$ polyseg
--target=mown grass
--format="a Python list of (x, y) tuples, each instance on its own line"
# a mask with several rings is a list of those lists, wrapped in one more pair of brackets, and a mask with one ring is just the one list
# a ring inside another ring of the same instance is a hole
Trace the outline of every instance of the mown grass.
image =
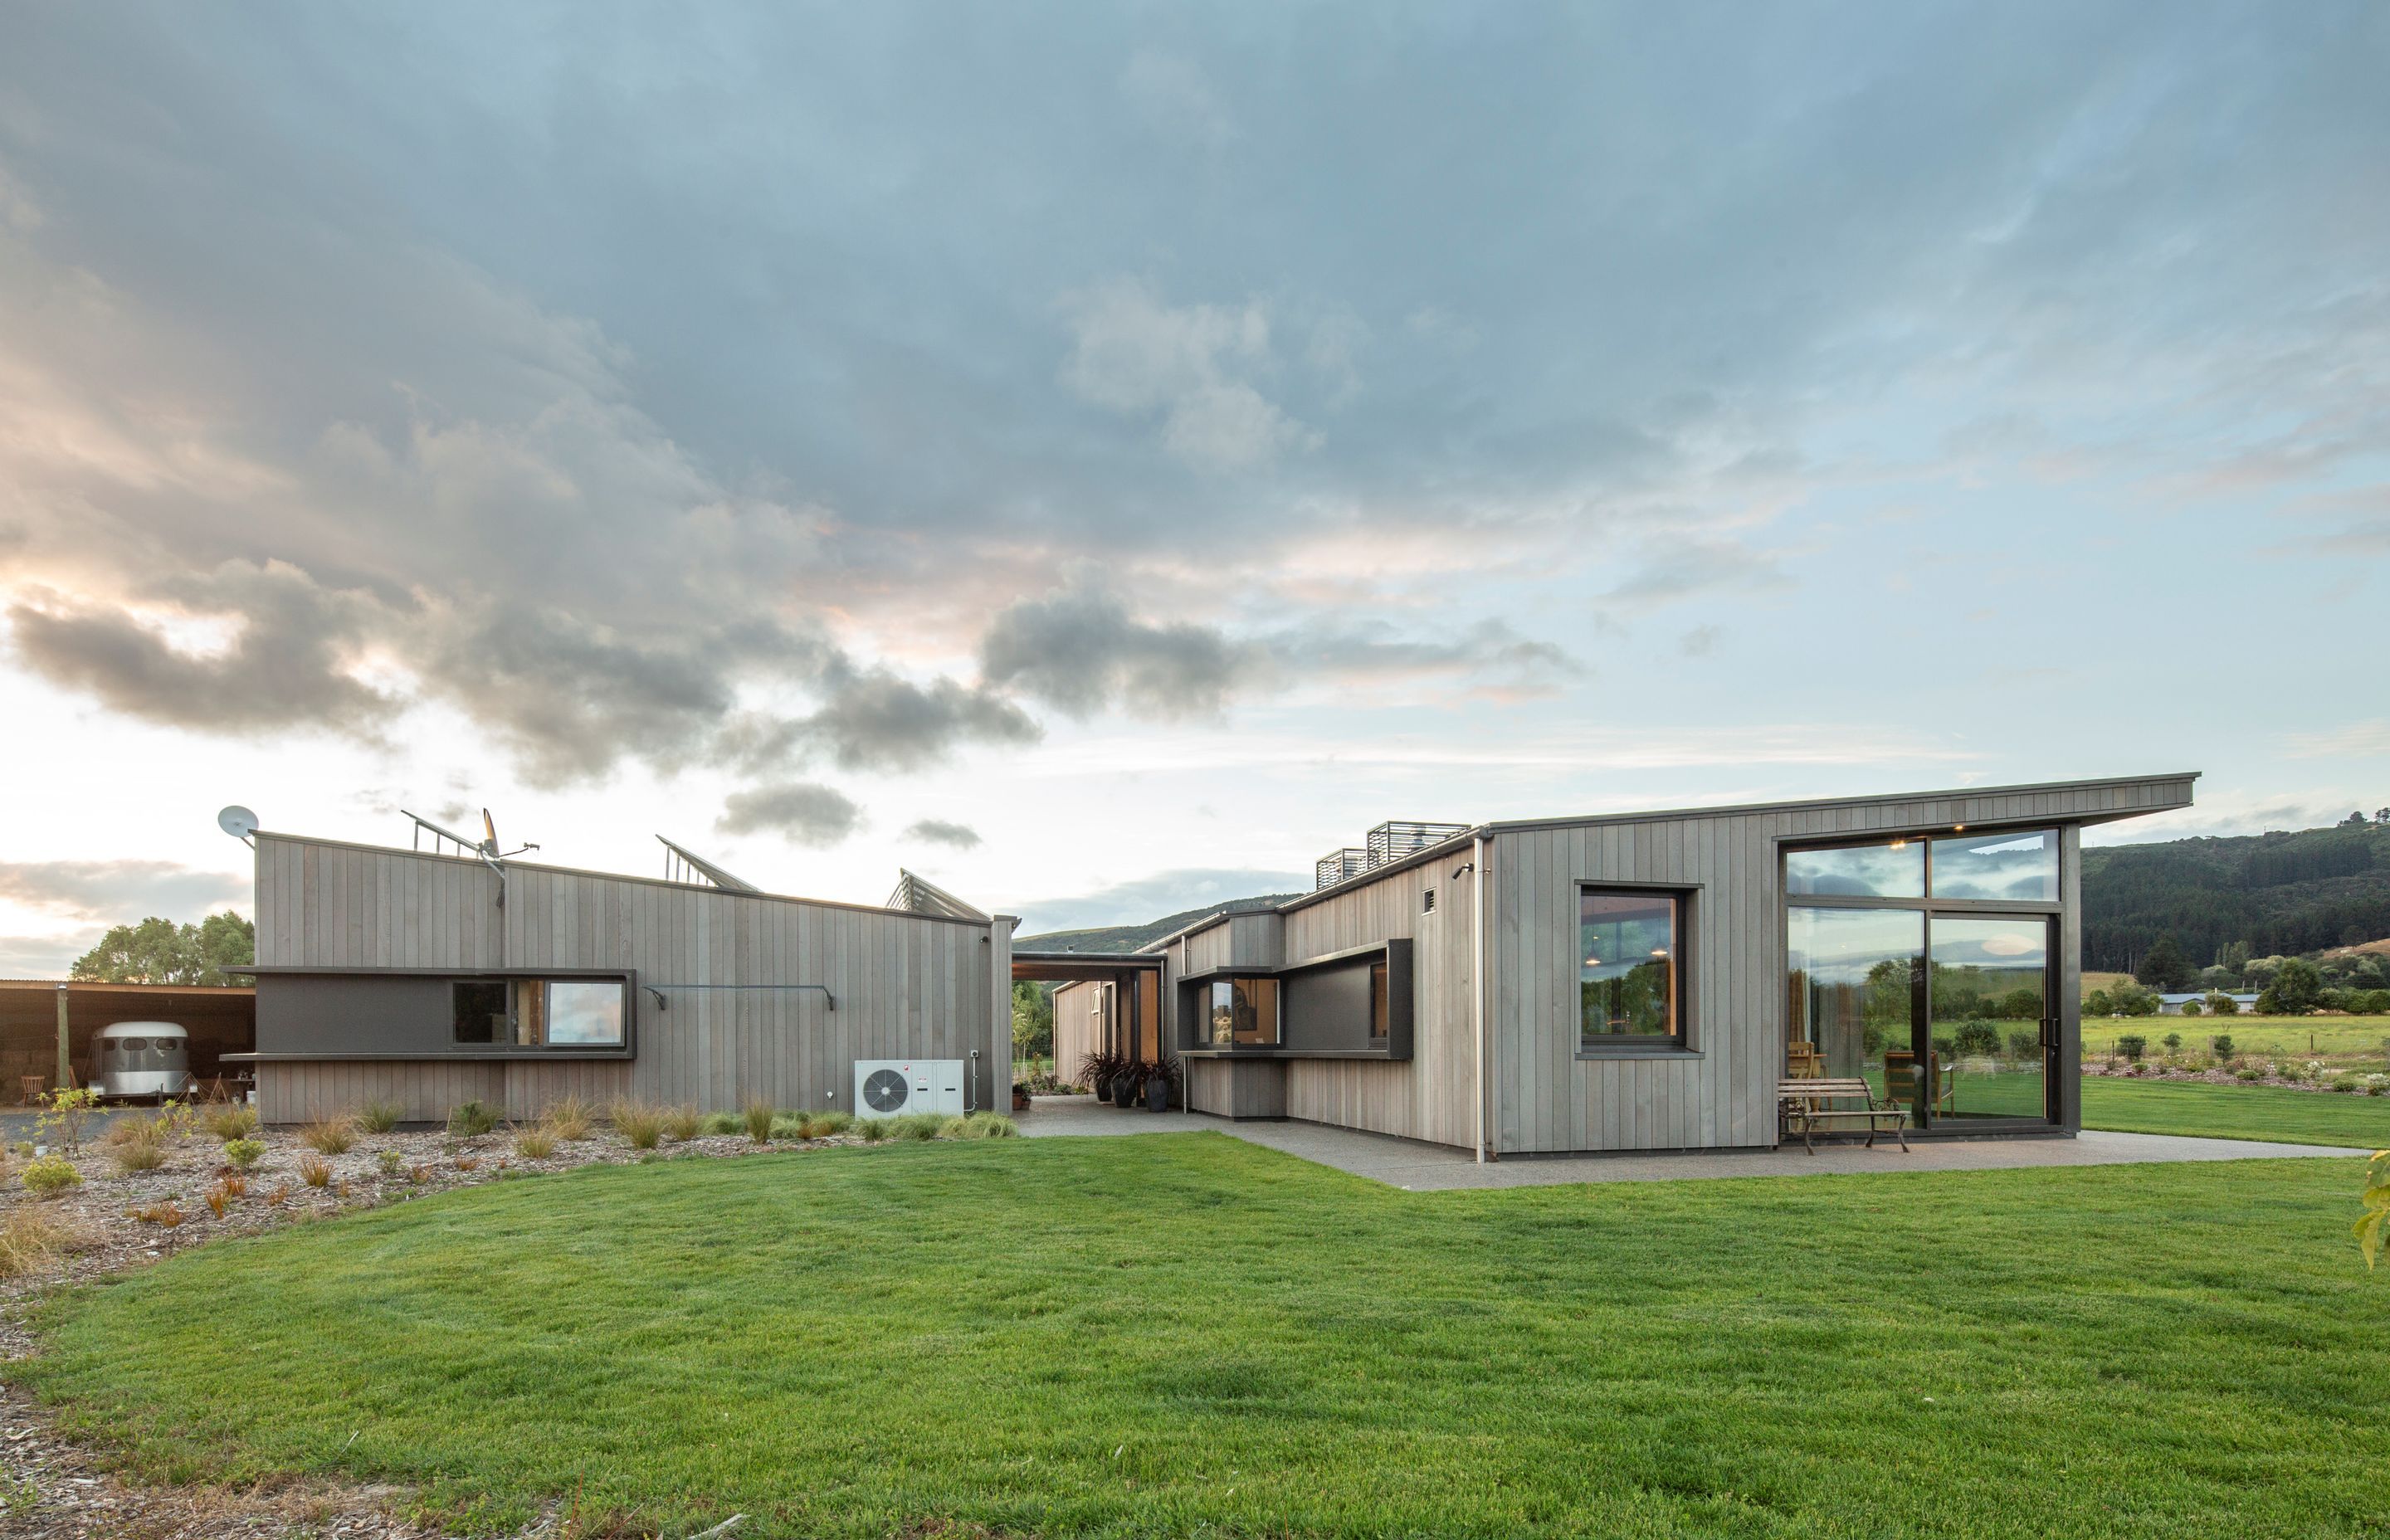
[(422, 1484), (436, 1508), (483, 1531), (521, 1522), (547, 1495), (674, 1534), (746, 1511), (745, 1536), (881, 1535), (952, 1521), (1018, 1534), (2218, 1537), (2381, 1534), (2390, 1285), (2365, 1274), (2347, 1232), (2360, 1165), (2343, 1160), (1587, 1186), (1413, 1195), (1206, 1134), (952, 1144), (609, 1168), (507, 1182), (196, 1251), (51, 1305), (45, 1358), (6, 1368), (167, 1475), (328, 1471)]
[(2214, 1036), (2229, 1035), (2239, 1061), (2271, 1059), (2371, 1060), (2375, 1070), (2390, 1070), (2390, 1016), (2205, 1017), (2085, 1018), (2081, 1027), (2086, 1056), (2109, 1056), (2120, 1036), (2141, 1035), (2152, 1057), (2164, 1054), (2163, 1040), (2169, 1033), (2180, 1035), (2184, 1054), (2205, 1054)]
[(2082, 1082), (2083, 1126), (2092, 1129), (2382, 1149), (2390, 1147), (2390, 1098), (2252, 1085), (2223, 1085), (2196, 1082), (2167, 1082), (2087, 1075)]

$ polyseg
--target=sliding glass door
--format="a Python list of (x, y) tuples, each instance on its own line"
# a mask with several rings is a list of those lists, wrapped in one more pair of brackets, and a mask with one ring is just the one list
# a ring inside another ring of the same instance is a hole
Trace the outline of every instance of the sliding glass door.
[(2052, 922), (2047, 916), (1961, 916), (1938, 913), (1930, 916), (1930, 956), (1927, 990), (1931, 1057), (1927, 1094), (1929, 1121), (2050, 1120), (2050, 1046), (2056, 1034), (2050, 960)]
[(1873, 1091), (1904, 1106), (1918, 1127), (1975, 1128), (2054, 1123), (2059, 1008), (2055, 982), (2059, 840), (2054, 830), (1882, 838), (1873, 842), (1786, 851), (1783, 863), (1788, 982), (1786, 1075), (1865, 1079)]

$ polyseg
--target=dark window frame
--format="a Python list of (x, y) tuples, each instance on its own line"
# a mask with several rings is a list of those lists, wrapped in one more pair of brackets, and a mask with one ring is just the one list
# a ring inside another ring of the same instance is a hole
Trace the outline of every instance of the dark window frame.
[[(1667, 897), (1676, 905), (1675, 975), (1677, 1031), (1672, 1035), (1626, 1034), (1588, 1040), (1582, 1031), (1581, 994), (1573, 990), (1572, 998), (1576, 1001), (1574, 1058), (1578, 1060), (1699, 1058), (1704, 1052), (1699, 1033), (1696, 966), (1699, 953), (1696, 933), (1701, 909), (1702, 885), (1697, 883), (1579, 878), (1570, 886), (1581, 902), (1571, 908), (1572, 948), (1582, 948), (1582, 897), (1586, 892)], [(1581, 988), (1583, 951), (1573, 949), (1571, 971)]]
[[(636, 982), (633, 973), (610, 969), (531, 969), (447, 974), (451, 1002), (448, 1052), (443, 1057), (628, 1059), (636, 1056)], [(546, 991), (556, 984), (614, 984), (620, 990), (620, 1037), (612, 1043), (519, 1043), (519, 996), (524, 985), (536, 984), (541, 990), (543, 1023), (547, 1016)], [(459, 1020), (457, 992), (467, 987), (498, 988), (504, 1001), (503, 1038), (493, 1042), (461, 1040), (456, 1035)]]

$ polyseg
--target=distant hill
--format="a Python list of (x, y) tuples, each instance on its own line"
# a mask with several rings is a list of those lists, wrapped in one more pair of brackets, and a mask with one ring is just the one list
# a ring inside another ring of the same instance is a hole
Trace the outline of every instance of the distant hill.
[(2372, 823), (2234, 838), (2205, 838), (2087, 850), (2083, 855), (2084, 969), (2129, 969), (2160, 935), (2169, 933), (2194, 965), (2206, 965), (2228, 943), (2245, 941), (2255, 956), (2306, 954), (2390, 937), (2390, 825)]
[(1285, 893), (1228, 900), (1177, 913), (1147, 923), (1066, 930), (1015, 938), (1014, 948), (1021, 951), (1072, 951), (1094, 953), (1127, 953), (1169, 934), (1189, 924), (1214, 913), (1270, 907), (1300, 894)]

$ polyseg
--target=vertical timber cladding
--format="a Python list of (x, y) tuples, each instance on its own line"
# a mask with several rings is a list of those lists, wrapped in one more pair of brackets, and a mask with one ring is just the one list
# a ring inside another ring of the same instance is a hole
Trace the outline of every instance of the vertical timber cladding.
[[(1315, 902), (1303, 902), (1279, 913), (1280, 960), (1287, 965), (1400, 937), (1413, 940), (1413, 1039), (1411, 1059), (1398, 1061), (1289, 1059), (1286, 1062), (1286, 1114), (1295, 1118), (1467, 1148), (1472, 1141), (1475, 1038), (1471, 1007), (1474, 872), (1459, 872), (1472, 858), (1465, 841), (1432, 859), (1377, 878), (1341, 885)], [(1425, 892), (1437, 892), (1435, 909), (1426, 912)]]
[[(1783, 1059), (1785, 963), (1779, 867), (1780, 844), (1895, 831), (1929, 832), (1956, 825), (2062, 828), (2062, 935), (2059, 988), (2061, 1047), (2079, 1045), (2079, 841), (2074, 826), (2190, 805), (2191, 780), (2181, 776), (1917, 798), (1824, 802), (1497, 827), (1490, 843), (1488, 900), (1495, 911), (1487, 969), (1494, 982), (1489, 1037), (1495, 1149), (1512, 1152), (1771, 1146), (1776, 1138), (1774, 1088)], [(1576, 884), (1584, 880), (1695, 886), (1687, 987), (1690, 1052), (1578, 1058)], [(2079, 1123), (2079, 1094), (2062, 1091), (2062, 1123)]]
[[(496, 876), (475, 860), (259, 833), (256, 837), (258, 961), (270, 965), (372, 969), (627, 968), (642, 984), (819, 983), (833, 993), (834, 1011), (816, 990), (666, 989), (667, 1009), (642, 987), (634, 995), (635, 1059), (628, 1061), (529, 1061), (261, 1065), (262, 1077), (321, 1097), (365, 1088), (370, 1068), (387, 1095), (412, 1082), (427, 1102), (447, 1094), (459, 1071), (483, 1089), (502, 1084), (508, 1116), (525, 1118), (566, 1093), (732, 1110), (752, 1097), (787, 1108), (848, 1108), (855, 1059), (957, 1059), (974, 1064), (972, 1106), (1008, 1106), (1010, 1079), (1009, 983), (997, 990), (998, 967), (1009, 978), (1009, 920), (983, 923), (509, 862), (506, 908), (495, 905)], [(422, 1114), (443, 1117), (449, 1101)]]

